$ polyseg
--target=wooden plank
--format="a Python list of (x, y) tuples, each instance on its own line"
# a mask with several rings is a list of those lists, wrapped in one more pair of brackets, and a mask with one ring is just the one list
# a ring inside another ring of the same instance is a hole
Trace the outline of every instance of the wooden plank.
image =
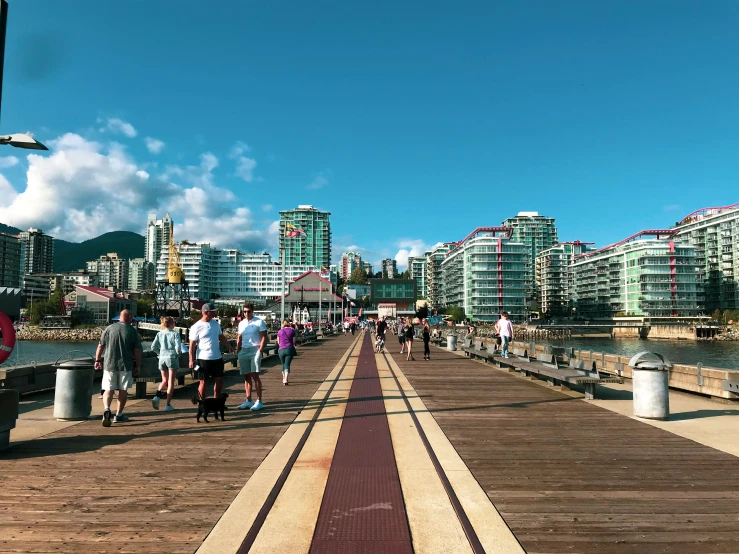
[(469, 360), (435, 348), (428, 362), (409, 362), (396, 358), (409, 380), (528, 553), (543, 552), (632, 553), (655, 552), (690, 554), (702, 552), (739, 552), (739, 459), (664, 431), (500, 371), (495, 371)]
[(132, 422), (103, 429), (98, 421), (85, 422), (32, 441), (17, 444), (0, 456), (0, 552), (137, 552), (194, 552), (224, 511), (350, 345), (353, 337), (342, 336), (300, 346), (293, 362), (289, 387), (282, 386), (279, 361), (275, 356), (263, 362), (264, 408), (261, 412), (241, 411), (234, 409), (244, 399), (243, 378), (235, 371), (228, 371), (224, 388), (230, 395), (225, 422), (195, 423), (195, 408), (190, 401), (196, 389), (192, 385), (175, 390), (174, 412), (154, 411), (148, 402), (140, 403), (126, 410)]

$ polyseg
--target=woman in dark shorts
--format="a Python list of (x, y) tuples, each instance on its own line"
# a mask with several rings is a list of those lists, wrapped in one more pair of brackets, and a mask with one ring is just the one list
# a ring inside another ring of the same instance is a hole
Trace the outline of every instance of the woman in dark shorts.
[(430, 327), (426, 319), (422, 320), (423, 326), (422, 336), (424, 344), (424, 360), (430, 360), (430, 350), (429, 346), (430, 338)]
[(412, 319), (409, 318), (404, 329), (405, 333), (405, 343), (407, 347), (407, 361), (416, 361), (412, 355), (412, 349), (414, 334), (414, 329)]
[(401, 347), (400, 352), (401, 354), (405, 352), (405, 347), (404, 322), (402, 318), (399, 318), (397, 325), (397, 334), (399, 343)]

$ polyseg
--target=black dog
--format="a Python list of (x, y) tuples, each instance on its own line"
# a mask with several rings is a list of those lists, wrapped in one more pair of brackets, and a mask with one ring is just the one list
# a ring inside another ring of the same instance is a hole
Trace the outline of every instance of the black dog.
[(208, 417), (208, 413), (212, 412), (217, 420), (218, 418), (219, 412), (221, 421), (225, 421), (224, 414), (225, 408), (225, 403), (229, 393), (221, 393), (218, 397), (201, 399), (197, 395), (192, 398), (192, 403), (198, 405), (197, 421), (200, 422), (201, 415), (203, 417), (205, 422), (209, 422)]

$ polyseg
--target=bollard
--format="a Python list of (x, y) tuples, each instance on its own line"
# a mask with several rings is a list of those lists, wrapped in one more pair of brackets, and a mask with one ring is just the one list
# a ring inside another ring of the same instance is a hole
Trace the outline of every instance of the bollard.
[[(629, 364), (632, 368), (632, 379), (634, 415), (641, 418), (665, 420), (669, 418), (669, 369), (673, 366), (668, 360), (658, 353), (641, 352), (632, 357)], [(644, 359), (649, 356), (658, 358), (658, 360)]]

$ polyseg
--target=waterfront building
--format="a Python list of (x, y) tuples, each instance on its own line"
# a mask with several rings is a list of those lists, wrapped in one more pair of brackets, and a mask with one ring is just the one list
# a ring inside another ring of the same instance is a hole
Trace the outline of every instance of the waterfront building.
[(360, 253), (351, 252), (347, 252), (342, 254), (339, 274), (344, 281), (348, 280), (353, 270), (362, 267), (362, 259)]
[(17, 320), (20, 316), (20, 312), (23, 302), (23, 290), (19, 287), (4, 287), (0, 286), (0, 312), (4, 313), (9, 316), (12, 320)]
[(395, 259), (387, 258), (382, 261), (382, 279), (392, 279), (397, 277), (397, 263)]
[(496, 322), (503, 311), (507, 311), (513, 321), (518, 322), (525, 320), (526, 276), (526, 269), (529, 251), (526, 245), (512, 239), (512, 229), (505, 227), (482, 227), (474, 230), (447, 253), (441, 264), (442, 272), (442, 292), (444, 306), (458, 306), (464, 309), (467, 318), (474, 322)]
[(19, 236), (0, 232), (0, 287), (5, 287), (19, 289), (22, 285), (22, 244)]
[(701, 311), (698, 305), (699, 276), (694, 247), (685, 242), (678, 242), (675, 230), (650, 230), (643, 231), (607, 247), (576, 256), (571, 265), (572, 279), (572, 297), (576, 316), (589, 319), (608, 318), (619, 316), (686, 317), (698, 316)]
[(526, 247), (528, 257), (527, 257), (525, 278), (527, 298), (533, 308), (538, 298), (535, 280), (535, 261), (537, 256), (541, 251), (551, 247), (558, 243), (557, 231), (554, 218), (539, 215), (538, 212), (519, 212), (517, 216), (503, 220), (502, 225), (512, 229), (511, 240), (523, 243)]
[[(330, 221), (330, 212), (319, 210), (310, 205), (299, 205), (296, 209), (280, 211), (280, 223), (279, 244), (280, 252), (284, 252), (284, 262), (288, 266), (307, 266), (319, 268), (331, 265), (332, 239)], [(299, 237), (285, 237), (287, 223), (305, 231)]]
[(168, 213), (159, 221), (155, 213), (149, 213), (147, 221), (147, 226), (145, 234), (145, 248), (144, 259), (149, 262), (156, 265), (161, 255), (162, 251), (168, 249), (170, 237), (173, 230), (174, 223), (171, 217)]
[(99, 259), (86, 262), (86, 266), (87, 272), (97, 275), (98, 281), (100, 287), (111, 287), (117, 290), (124, 290), (128, 288), (129, 280), (129, 261), (124, 258), (120, 258), (117, 253), (109, 253), (98, 258)]
[(739, 203), (730, 206), (699, 209), (684, 218), (676, 224), (677, 237), (686, 241), (695, 248), (696, 262), (699, 268), (699, 279), (703, 286), (698, 300), (704, 314), (710, 314), (717, 310), (739, 310)]
[(38, 273), (45, 274), (53, 273), (54, 252), (54, 241), (53, 237), (44, 234), (42, 230), (35, 228), (30, 228), (28, 231), (19, 233), (22, 245), (23, 271), (24, 276)]
[(348, 284), (345, 288), (346, 296), (354, 301), (359, 300), (366, 296), (369, 296), (371, 292), (371, 287), (367, 285)]
[(103, 326), (109, 324), (113, 318), (117, 316), (125, 309), (130, 311), (133, 316), (137, 315), (136, 309), (137, 305), (135, 301), (126, 295), (114, 291), (107, 288), (91, 287), (76, 284), (73, 295), (74, 301), (73, 313), (81, 323)]
[(536, 258), (535, 271), (535, 279), (539, 295), (541, 312), (556, 316), (569, 315), (571, 311), (570, 298), (572, 287), (572, 275), (570, 269), (574, 257), (585, 253), (592, 249), (588, 245), (593, 243), (585, 243), (578, 241), (562, 243), (541, 251)]
[(373, 276), (374, 272), (373, 266), (371, 262), (363, 261), (362, 265), (363, 269), (365, 272), (369, 277)]
[(128, 290), (144, 291), (145, 290), (153, 290), (156, 286), (156, 265), (148, 261), (144, 258), (137, 258), (129, 260), (128, 277)]
[(431, 307), (444, 307), (442, 291), (442, 270), (441, 265), (447, 253), (458, 245), (456, 242), (448, 242), (437, 245), (429, 252), (425, 253), (426, 263), (426, 297)]
[(79, 271), (64, 272), (60, 275), (62, 280), (61, 287), (65, 296), (74, 291), (76, 286), (79, 285), (96, 288), (100, 286), (98, 275), (95, 273), (91, 273), (85, 270), (81, 270)]
[(23, 295), (25, 299), (26, 306), (30, 306), (33, 302), (37, 302), (41, 300), (47, 300), (50, 298), (51, 290), (50, 282), (48, 276), (38, 275), (24, 275), (23, 280)]
[[(267, 253), (243, 253), (236, 249), (216, 249), (207, 244), (193, 244), (183, 242), (176, 245), (189, 290), (193, 297), (206, 301), (210, 301), (218, 298), (220, 303), (237, 305), (249, 300), (260, 306), (282, 295), (282, 266)], [(320, 272), (320, 268), (309, 266), (288, 266), (285, 269), (286, 286), (296, 278), (310, 271)], [(166, 279), (168, 261), (168, 252), (163, 252), (157, 265), (157, 281)], [(329, 272), (329, 281), (336, 285), (338, 275), (334, 272)]]
[(427, 298), (428, 292), (426, 279), (427, 267), (427, 257), (431, 252), (427, 252), (420, 257), (409, 257), (408, 265), (409, 275), (410, 278), (416, 281), (417, 292), (420, 298)]

